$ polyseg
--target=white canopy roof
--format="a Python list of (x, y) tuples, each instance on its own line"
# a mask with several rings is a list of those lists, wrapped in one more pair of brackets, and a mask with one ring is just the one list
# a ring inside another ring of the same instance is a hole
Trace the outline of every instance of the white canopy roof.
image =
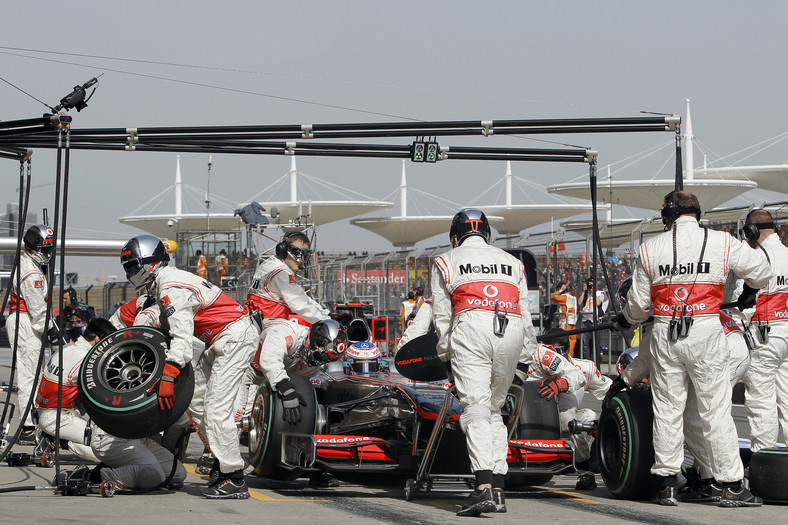
[[(598, 201), (607, 203), (654, 210), (658, 209), (662, 203), (665, 195), (674, 189), (676, 182), (672, 179), (643, 179), (645, 180), (599, 181), (597, 188), (597, 195)], [(745, 192), (757, 188), (757, 183), (745, 180), (695, 180), (684, 180), (684, 189), (697, 196), (703, 209), (710, 209), (728, 201)], [(579, 198), (590, 198), (589, 184), (585, 182), (558, 184), (547, 188), (547, 192)]]
[(501, 235), (514, 235), (523, 230), (549, 222), (590, 212), (592, 211), (592, 204), (533, 204), (511, 205), (497, 205), (475, 206), (489, 216), (502, 216), (502, 222), (495, 222), (494, 227)]
[[(453, 215), (444, 216), (410, 216), (362, 218), (350, 220), (351, 224), (368, 230), (389, 240), (395, 247), (403, 248), (412, 246), (416, 243), (442, 233), (448, 235)], [(497, 230), (497, 225), (503, 221), (502, 217), (488, 216), (488, 220)]]
[(784, 193), (788, 193), (788, 165), (762, 165), (760, 166), (742, 166), (694, 169), (694, 176), (697, 179), (710, 180), (748, 180), (756, 182), (760, 189)]

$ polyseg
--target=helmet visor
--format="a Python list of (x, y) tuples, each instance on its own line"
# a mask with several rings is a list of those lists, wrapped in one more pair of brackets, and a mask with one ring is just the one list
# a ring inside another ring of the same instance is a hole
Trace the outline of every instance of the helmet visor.
[(380, 362), (375, 359), (370, 360), (353, 360), (351, 364), (352, 370), (357, 374), (363, 375), (366, 374), (377, 373), (380, 369)]

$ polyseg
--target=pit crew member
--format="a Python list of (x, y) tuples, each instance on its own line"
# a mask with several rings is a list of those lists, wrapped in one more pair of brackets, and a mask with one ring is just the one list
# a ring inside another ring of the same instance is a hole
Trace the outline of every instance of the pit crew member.
[(528, 291), (522, 263), (499, 248), (489, 245), (491, 230), (486, 216), (479, 210), (467, 208), (460, 211), (453, 218), (449, 234), (453, 249), (434, 259), (431, 281), (434, 321), (438, 339), (438, 355), (450, 357), (453, 376), (458, 398), (463, 408), (460, 424), (465, 434), (472, 468), (477, 485), (458, 515), (479, 516), (482, 512), (505, 511), (504, 480), (507, 470), (508, 437), (501, 415), (501, 408), (512, 381), (520, 353), (524, 346), (535, 348), (536, 342), (528, 305)]
[(676, 483), (683, 459), (682, 441), (675, 439), (677, 431), (684, 432), (683, 417), (690, 381), (695, 385), (704, 436), (714, 451), (711, 467), (716, 480), (724, 485), (720, 506), (759, 506), (763, 502), (742, 486), (743, 469), (739, 454), (735, 427), (731, 415), (731, 390), (727, 362), (729, 353), (719, 321), (719, 309), (722, 302), (724, 284), (729, 270), (743, 278), (750, 287), (759, 288), (767, 283), (772, 273), (764, 255), (749, 248), (726, 233), (710, 230), (699, 225), (701, 210), (697, 198), (690, 193), (676, 190), (665, 196), (662, 214), (667, 231), (644, 242), (640, 248), (626, 305), (615, 321), (620, 330), (628, 329), (632, 324), (646, 321), (653, 306), (654, 320), (650, 350), (652, 361), (650, 382), (653, 395), (655, 463), (650, 471), (663, 479), (657, 498), (662, 505), (677, 505)]
[(121, 260), (128, 279), (135, 287), (155, 296), (161, 310), (162, 322), (171, 338), (164, 374), (158, 386), (159, 403), (162, 410), (170, 409), (174, 403), (174, 382), (183, 366), (192, 359), (192, 336), (197, 337), (207, 345), (195, 370), (195, 389), (188, 413), (200, 437), (219, 462), (218, 474), (203, 492), (206, 497), (216, 499), (248, 499), (249, 495), (243, 472), (244, 461), (241, 456), (236, 426), (233, 419), (233, 411), (245, 371), (258, 343), (257, 330), (242, 306), (235, 302), (216, 286), (194, 274), (168, 266), (169, 256), (161, 240), (147, 234), (131, 239), (121, 250)]
[[(37, 378), (35, 377), (38, 357), (42, 347), (42, 338), (46, 334), (51, 343), (56, 341), (59, 336), (53, 322), (49, 329), (45, 325), (48, 299), (47, 295), (48, 285), (47, 277), (41, 268), (49, 261), (53, 248), (54, 232), (48, 226), (39, 224), (28, 228), (23, 238), (23, 247), (21, 251), (18, 271), (19, 287), (17, 289), (17, 275), (12, 279), (9, 303), (10, 314), (6, 322), (6, 326), (9, 342), (13, 346), (17, 338), (17, 377), (19, 413), (23, 414), (31, 396), (35, 394)], [(35, 445), (35, 428), (30, 410), (23, 422), (23, 429), (17, 442), (21, 445)]]

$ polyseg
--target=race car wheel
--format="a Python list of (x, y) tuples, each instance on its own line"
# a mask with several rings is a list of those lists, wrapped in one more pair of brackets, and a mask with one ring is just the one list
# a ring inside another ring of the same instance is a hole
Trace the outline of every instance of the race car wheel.
[(788, 450), (781, 448), (761, 449), (752, 455), (749, 468), (749, 480), (751, 493), (760, 497), (766, 502), (788, 504), (788, 485), (786, 481), (788, 477)]
[[(539, 382), (533, 381), (527, 381), (522, 385), (524, 396), (520, 410), (520, 418), (514, 436), (519, 439), (560, 439), (560, 420), (558, 407), (555, 400), (546, 400), (538, 395)], [(527, 487), (546, 484), (554, 477), (549, 474), (526, 474), (524, 475), (511, 475), (506, 482), (507, 488)]]
[(601, 413), (597, 440), (599, 444), (599, 465), (602, 477), (609, 491), (614, 497), (622, 499), (644, 499), (653, 496), (658, 490), (659, 478), (649, 472), (654, 462), (654, 454), (652, 440), (652, 426), (653, 416), (650, 390), (623, 390), (611, 399), (610, 405)]
[(172, 410), (160, 410), (157, 395), (157, 387), (164, 368), (169, 340), (164, 333), (149, 327), (135, 326), (120, 330), (106, 337), (94, 346), (84, 359), (78, 378), (79, 397), (92, 421), (105, 431), (120, 438), (135, 439), (157, 434), (172, 425), (185, 411), (191, 400), (194, 388), (193, 370), (189, 362), (182, 368), (175, 382), (175, 405)]
[(282, 480), (294, 480), (303, 474), (303, 469), (297, 468), (292, 470), (281, 466), (282, 432), (313, 434), (315, 430), (317, 408), (315, 391), (308, 379), (294, 374), (289, 377), (296, 389), (308, 404), (301, 407), (301, 421), (294, 425), (287, 422), (283, 416), (284, 412), (281, 399), (265, 379), (256, 392), (251, 414), (252, 426), (249, 432), (249, 457), (256, 474), (268, 478)]

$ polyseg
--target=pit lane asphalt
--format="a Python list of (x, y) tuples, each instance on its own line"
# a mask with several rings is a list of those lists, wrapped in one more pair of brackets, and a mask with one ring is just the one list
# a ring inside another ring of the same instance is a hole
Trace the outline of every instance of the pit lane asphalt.
[[(303, 524), (322, 523), (338, 524), (363, 523), (453, 524), (474, 519), (455, 517), (467, 489), (454, 493), (420, 492), (410, 503), (403, 498), (403, 482), (399, 481), (374, 486), (343, 482), (336, 488), (320, 489), (308, 488), (306, 478), (284, 483), (252, 476), (246, 477), (253, 497), (248, 500), (207, 500), (199, 492), (207, 483), (206, 477), (195, 475), (193, 466), (203, 450), (198, 440), (191, 438), (185, 462), (189, 473), (183, 489), (140, 495), (115, 495), (112, 499), (93, 495), (66, 497), (54, 494), (50, 489), (0, 494), (0, 518), (4, 523), (25, 524), (53, 520), (58, 523), (79, 523), (84, 525), (98, 523), (267, 523)], [(786, 508), (768, 504), (760, 508), (724, 509), (711, 504), (681, 504), (677, 507), (662, 507), (653, 503), (615, 500), (597, 477), (599, 488), (583, 493), (574, 490), (575, 476), (556, 476), (547, 485), (520, 492), (507, 491), (507, 514), (486, 514), (485, 518), (500, 523), (599, 523), (707, 524), (783, 522)], [(0, 489), (33, 485), (47, 486), (55, 475), (55, 467), (11, 467), (4, 461), (0, 466)], [(0, 379), (7, 381), (10, 369), (9, 348), (0, 348)], [(748, 437), (749, 431), (742, 407), (734, 407), (734, 417), (741, 437)], [(72, 468), (79, 459), (65, 451), (61, 456), (62, 468)], [(585, 399), (584, 405), (599, 411), (599, 401)], [(16, 445), (13, 452), (32, 452), (32, 447)], [(15, 430), (18, 420), (15, 416), (11, 430)]]

